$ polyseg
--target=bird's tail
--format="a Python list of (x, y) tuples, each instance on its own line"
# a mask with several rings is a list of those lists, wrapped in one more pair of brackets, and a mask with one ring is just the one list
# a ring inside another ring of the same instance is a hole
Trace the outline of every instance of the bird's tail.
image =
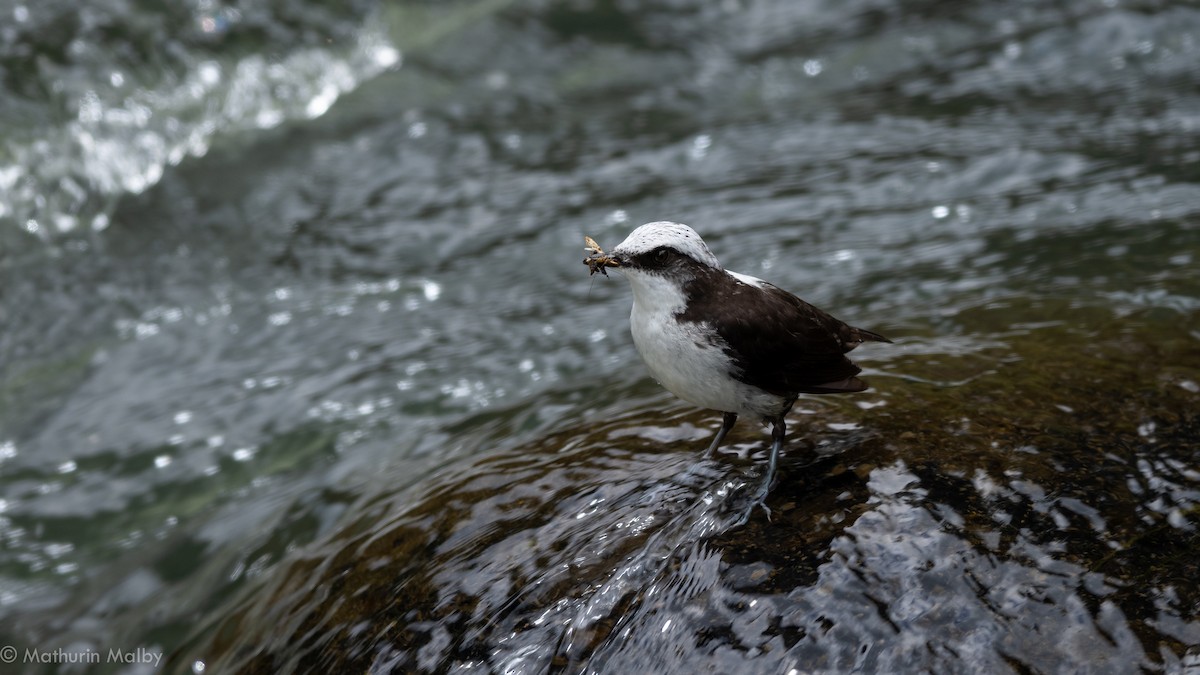
[(852, 335), (855, 342), (873, 341), (877, 342), (892, 343), (892, 340), (879, 334), (860, 328), (852, 327)]

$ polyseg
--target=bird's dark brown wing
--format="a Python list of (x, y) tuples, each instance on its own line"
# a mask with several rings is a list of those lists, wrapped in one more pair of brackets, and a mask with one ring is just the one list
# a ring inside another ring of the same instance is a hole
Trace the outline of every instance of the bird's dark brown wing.
[[(890, 341), (880, 335), (850, 326), (782, 289), (764, 283), (762, 287), (748, 285), (722, 271), (714, 270), (703, 284), (688, 285), (688, 309), (678, 316), (679, 320), (705, 322), (712, 326), (726, 343), (728, 352), (738, 370), (733, 375), (745, 383), (782, 395), (801, 393), (836, 393), (862, 391), (867, 385), (855, 377), (861, 370), (844, 355), (864, 341)], [(698, 292), (701, 285), (710, 290), (701, 296)]]

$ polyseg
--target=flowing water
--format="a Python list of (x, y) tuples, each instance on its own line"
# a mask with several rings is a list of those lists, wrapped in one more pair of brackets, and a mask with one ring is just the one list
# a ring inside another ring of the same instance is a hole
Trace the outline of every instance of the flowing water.
[[(1200, 9), (1187, 3), (700, 0), (504, 0), (324, 3), (318, 1), (9, 3), (0, 7), (0, 659), (15, 672), (675, 672), (1200, 673)], [(649, 380), (628, 336), (629, 287), (618, 275), (587, 277), (582, 235), (611, 248), (639, 223), (662, 218), (690, 223), (729, 268), (765, 278), (896, 342), (854, 352), (872, 389), (858, 396), (801, 398), (793, 412), (769, 518), (748, 504), (761, 479), (769, 433), (744, 419), (715, 459), (701, 457), (720, 415), (688, 408)]]

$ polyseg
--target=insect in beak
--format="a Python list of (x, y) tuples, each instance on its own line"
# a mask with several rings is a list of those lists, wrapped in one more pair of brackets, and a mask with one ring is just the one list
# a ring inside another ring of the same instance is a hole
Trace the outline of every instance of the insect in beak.
[(589, 254), (582, 262), (590, 268), (589, 276), (594, 275), (597, 271), (607, 276), (606, 267), (616, 267), (620, 266), (619, 260), (613, 256), (605, 253), (595, 240), (590, 237), (585, 235), (585, 246), (584, 250)]

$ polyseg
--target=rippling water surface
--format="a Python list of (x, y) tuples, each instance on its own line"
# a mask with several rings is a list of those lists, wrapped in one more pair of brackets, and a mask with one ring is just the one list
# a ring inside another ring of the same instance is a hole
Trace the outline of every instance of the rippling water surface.
[[(489, 672), (1198, 672), (1200, 662), (1200, 116), (1200, 9), (1160, 2), (668, 2), (489, 0), (436, 3), (196, 2), (163, 8), (102, 1), (0, 5), (0, 644), (17, 646), (25, 672), (78, 672), (80, 665), (25, 662), (25, 651), (101, 657), (97, 672), (152, 672), (154, 663), (107, 663), (109, 650), (147, 650), (167, 672)], [(770, 436), (746, 420), (717, 459), (700, 458), (719, 417), (678, 403), (649, 380), (627, 334), (629, 291), (623, 279), (586, 276), (581, 235), (611, 247), (638, 223), (667, 218), (692, 224), (729, 268), (767, 278), (843, 318), (897, 340), (855, 352), (873, 389), (861, 395), (799, 400), (767, 517), (749, 504)]]

